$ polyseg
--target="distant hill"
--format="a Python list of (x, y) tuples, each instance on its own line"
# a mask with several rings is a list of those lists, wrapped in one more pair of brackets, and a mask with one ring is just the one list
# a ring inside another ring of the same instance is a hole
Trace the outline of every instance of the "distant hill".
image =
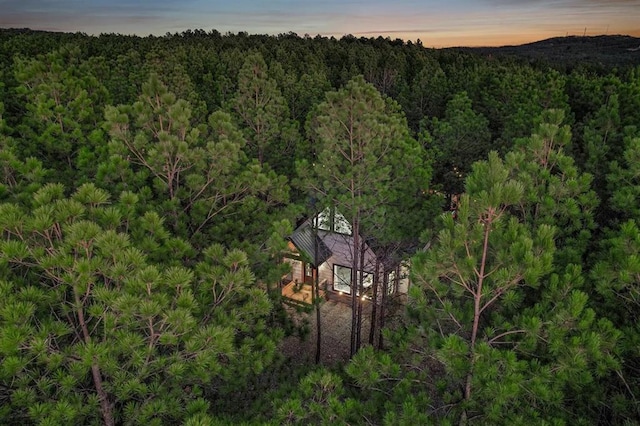
[(640, 65), (640, 38), (622, 35), (603, 35), (599, 36), (577, 36), (557, 37), (526, 44), (514, 46), (466, 48), (454, 48), (464, 51), (476, 53), (488, 56), (514, 56), (527, 59), (531, 62), (539, 61), (548, 62), (554, 65), (575, 66), (581, 63), (589, 65), (599, 65), (607, 67), (628, 66), (635, 66)]

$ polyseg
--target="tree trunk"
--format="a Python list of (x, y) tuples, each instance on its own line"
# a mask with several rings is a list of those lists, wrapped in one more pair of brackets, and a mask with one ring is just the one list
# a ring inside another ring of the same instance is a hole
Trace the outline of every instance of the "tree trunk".
[[(382, 291), (380, 307), (379, 332), (378, 349), (383, 349), (383, 330), (385, 323), (386, 307), (388, 296), (388, 285), (389, 283), (387, 270), (385, 268), (382, 282)], [(398, 275), (398, 269), (396, 269), (396, 279)]]
[(316, 268), (315, 287), (314, 301), (316, 314), (316, 351), (315, 360), (316, 364), (320, 364), (321, 354), (321, 345), (322, 341), (321, 336), (321, 314), (319, 280), (319, 273), (318, 268)]
[[(475, 360), (474, 354), (478, 331), (481, 308), (483, 283), (485, 276), (485, 268), (487, 260), (489, 236), (491, 232), (491, 217), (484, 222), (484, 234), (483, 249), (480, 267), (477, 277), (478, 277), (478, 282), (476, 290), (474, 294), (474, 315), (470, 341), (469, 356), (469, 371), (466, 378), (464, 398), (468, 402), (471, 398), (471, 392), (472, 382)], [(463, 415), (463, 420), (466, 416), (466, 411)]]
[[(114, 426), (113, 410), (108, 398), (106, 391), (104, 390), (102, 378), (99, 366), (96, 359), (94, 358), (91, 368), (92, 376), (100, 404), (100, 409), (105, 426)], [(86, 322), (82, 303), (76, 287), (73, 288), (76, 306), (76, 313), (78, 317), (79, 324), (81, 328), (85, 344), (91, 344), (91, 337)]]
[(374, 346), (374, 342), (376, 333), (377, 318), (378, 296), (380, 261), (376, 257), (375, 273), (373, 279), (372, 307), (371, 316), (370, 330), (369, 335), (369, 344)]
[(350, 357), (353, 357), (357, 351), (357, 343), (356, 339), (358, 298), (356, 294), (356, 288), (358, 281), (358, 273), (357, 275), (359, 259), (359, 219), (357, 215), (355, 215), (352, 226), (353, 238), (353, 252), (351, 278), (351, 307), (352, 311), (351, 320), (350, 351)]
[(97, 394), (100, 402), (101, 412), (103, 417), (104, 425), (107, 426), (114, 426), (115, 424), (113, 416), (112, 407), (108, 399), (108, 395), (104, 389), (100, 370), (99, 366), (95, 360), (91, 367), (92, 375)]
[(364, 293), (364, 287), (363, 283), (364, 277), (364, 273), (363, 269), (365, 262), (365, 244), (363, 239), (361, 239), (360, 253), (360, 260), (359, 262), (360, 268), (358, 276), (359, 277), (358, 284), (358, 298), (357, 322), (356, 343), (356, 351), (360, 349), (361, 345), (362, 321), (362, 316)]
[(313, 302), (315, 306), (316, 316), (316, 349), (315, 360), (316, 364), (320, 364), (321, 354), (321, 322), (320, 299), (319, 278), (318, 255), (319, 246), (318, 248), (318, 214), (316, 214), (314, 221), (314, 245), (315, 243), (314, 258), (315, 276), (314, 283), (315, 283), (313, 295)]
[[(361, 293), (360, 293), (357, 298), (357, 319), (356, 342), (356, 351), (360, 350), (361, 342), (362, 319), (363, 300), (362, 302), (361, 296), (362, 298)], [(362, 272), (359, 274), (362, 275)]]

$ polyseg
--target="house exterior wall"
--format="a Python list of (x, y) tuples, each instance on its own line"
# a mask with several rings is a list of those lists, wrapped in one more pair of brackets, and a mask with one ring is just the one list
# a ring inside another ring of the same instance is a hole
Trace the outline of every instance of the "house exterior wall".
[[(339, 291), (334, 289), (334, 266), (337, 265), (351, 268), (353, 256), (352, 249), (352, 237), (347, 235), (338, 234), (321, 231), (323, 241), (333, 253), (329, 258), (318, 267), (319, 282), (323, 285), (322, 290), (333, 291)], [(395, 293), (406, 294), (410, 285), (409, 278), (409, 266), (408, 262), (404, 262), (397, 268), (389, 272), (389, 291)], [(291, 272), (284, 278), (288, 281), (293, 281), (304, 282), (304, 277), (303, 269), (304, 264), (301, 260), (289, 258), (283, 260), (291, 265)], [(365, 253), (364, 271), (371, 274), (375, 273), (376, 261), (376, 256), (370, 248), (366, 246)], [(382, 268), (377, 273), (380, 274), (379, 279), (382, 283)], [(295, 247), (292, 247), (292, 251), (295, 252)], [(380, 298), (382, 289), (380, 289)], [(398, 275), (396, 282), (396, 274)]]
[[(351, 227), (345, 217), (334, 211), (326, 210), (319, 214), (317, 224), (317, 238), (321, 241), (320, 245), (324, 250), (322, 259), (327, 259), (318, 266), (318, 278), (324, 290), (349, 292), (350, 271), (353, 263), (354, 241)], [(389, 293), (398, 293), (407, 294), (409, 286), (409, 268), (408, 263), (404, 262), (392, 271), (386, 270), (389, 274)], [(364, 278), (366, 287), (370, 286), (374, 279), (374, 274), (378, 275), (379, 282), (382, 283), (384, 268), (381, 263), (377, 265), (377, 258), (372, 249), (365, 244), (365, 249), (362, 270), (365, 274)], [(292, 272), (288, 277), (292, 281), (304, 282), (304, 264), (299, 255), (300, 251), (291, 240), (289, 246), (295, 258), (286, 260), (291, 264)], [(313, 220), (309, 219), (296, 230), (296, 237), (307, 256), (313, 256), (313, 249), (308, 248), (309, 241), (301, 238), (298, 232), (304, 227), (313, 227)], [(342, 277), (336, 284), (336, 269)], [(371, 291), (365, 290), (365, 295), (371, 297)], [(336, 264), (348, 269), (335, 268)], [(317, 244), (315, 250), (320, 249)], [(378, 297), (381, 297), (381, 288)]]
[(294, 259), (286, 258), (283, 260), (291, 266), (291, 271), (288, 275), (288, 280), (293, 281), (303, 282), (304, 278), (302, 269), (303, 265), (301, 261)]
[[(332, 255), (320, 268), (320, 280), (327, 279), (327, 290), (335, 290), (334, 273), (334, 266), (336, 265), (351, 268), (353, 263), (353, 236), (325, 231), (321, 230), (319, 234), (322, 240), (331, 251)], [(372, 250), (365, 245), (364, 262), (362, 270), (367, 273), (374, 274), (376, 265), (376, 257)]]

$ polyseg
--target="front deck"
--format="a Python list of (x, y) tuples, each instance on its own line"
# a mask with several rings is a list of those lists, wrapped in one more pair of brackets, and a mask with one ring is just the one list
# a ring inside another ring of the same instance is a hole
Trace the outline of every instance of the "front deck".
[[(313, 288), (310, 284), (298, 283), (293, 280), (282, 287), (282, 296), (294, 302), (305, 304), (313, 304)], [(319, 290), (320, 298), (325, 298), (325, 291)]]

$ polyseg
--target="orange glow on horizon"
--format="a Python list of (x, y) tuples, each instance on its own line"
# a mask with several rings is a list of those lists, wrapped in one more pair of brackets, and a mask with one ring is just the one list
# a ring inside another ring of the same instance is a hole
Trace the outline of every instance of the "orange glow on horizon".
[(229, 4), (228, 9), (221, 13), (220, 6), (213, 3), (198, 3), (198, 8), (185, 8), (167, 0), (158, 0), (164, 7), (145, 8), (127, 0), (118, 0), (127, 7), (96, 8), (89, 5), (79, 9), (74, 1), (60, 0), (67, 8), (49, 6), (40, 10), (31, 10), (17, 1), (0, 15), (0, 28), (31, 28), (37, 30), (69, 32), (83, 32), (93, 36), (105, 33), (145, 36), (152, 34), (157, 36), (197, 29), (208, 31), (215, 29), (221, 33), (280, 34), (292, 32), (302, 36), (306, 34), (340, 38), (348, 33), (358, 37), (381, 37), (416, 42), (419, 38), (425, 47), (433, 48), (519, 45), (555, 37), (573, 36), (622, 35), (640, 36), (640, 24), (634, 0), (568, 0), (561, 2), (525, 2), (521, 0), (497, 0), (494, 5), (468, 0), (458, 3), (442, 0), (427, 4), (410, 2), (405, 5), (372, 0), (365, 8), (360, 0), (344, 1), (340, 7), (322, 8), (301, 5), (293, 0), (284, 0), (276, 7), (254, 0), (242, 5)]
[[(587, 29), (586, 34), (584, 28), (579, 31), (567, 31), (563, 33), (556, 31), (549, 30), (543, 31), (524, 31), (516, 33), (472, 33), (466, 34), (462, 33), (444, 32), (440, 33), (436, 32), (419, 34), (415, 32), (407, 33), (398, 32), (362, 33), (355, 35), (357, 37), (375, 38), (379, 36), (392, 39), (398, 39), (415, 42), (419, 39), (424, 47), (431, 48), (464, 47), (494, 47), (514, 45), (520, 45), (557, 37), (574, 36), (626, 35), (636, 37), (640, 37), (640, 29), (630, 29), (626, 31), (592, 32)], [(344, 36), (346, 34), (328, 34), (337, 38)]]

